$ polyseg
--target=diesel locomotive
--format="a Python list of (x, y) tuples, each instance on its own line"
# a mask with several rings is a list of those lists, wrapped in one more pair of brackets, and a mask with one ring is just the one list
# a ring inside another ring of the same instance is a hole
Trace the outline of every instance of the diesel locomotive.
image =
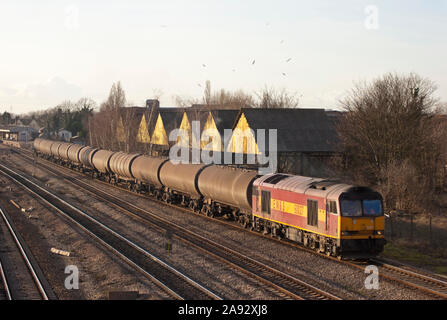
[(37, 155), (82, 172), (91, 174), (95, 178), (117, 185), (124, 186), (130, 190), (150, 195), (162, 201), (187, 207), (208, 216), (223, 216), (238, 221), (243, 227), (276, 237), (293, 241), (322, 253), (341, 258), (366, 258), (376, 255), (382, 251), (386, 241), (384, 236), (385, 222), (382, 196), (370, 188), (345, 184), (332, 180), (284, 174), (280, 173), (260, 176), (255, 171), (226, 166), (198, 164), (176, 164), (165, 158), (111, 151), (69, 143), (37, 138), (34, 142), (34, 150)]

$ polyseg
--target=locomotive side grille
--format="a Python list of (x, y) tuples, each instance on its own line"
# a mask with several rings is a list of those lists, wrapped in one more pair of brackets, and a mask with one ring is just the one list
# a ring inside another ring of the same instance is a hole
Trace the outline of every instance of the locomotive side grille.
[(307, 201), (307, 224), (313, 226), (318, 226), (318, 201), (309, 199)]

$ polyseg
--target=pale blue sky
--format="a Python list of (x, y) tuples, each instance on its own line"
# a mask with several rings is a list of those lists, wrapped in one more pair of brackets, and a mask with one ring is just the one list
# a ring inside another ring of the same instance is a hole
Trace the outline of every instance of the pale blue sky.
[[(251, 93), (267, 85), (285, 89), (302, 95), (300, 107), (337, 108), (337, 101), (359, 80), (369, 81), (386, 72), (415, 72), (436, 82), (439, 87), (437, 94), (442, 100), (447, 101), (447, 18), (447, 0), (421, 1), (417, 0), (357, 1), (351, 0), (327, 1), (215, 1), (211, 0), (195, 1), (121, 1), (1, 0), (0, 8), (0, 112), (12, 110), (15, 114), (51, 107), (66, 99), (76, 100), (82, 96), (91, 97), (99, 103), (106, 98), (113, 82), (121, 81), (129, 101), (136, 105), (143, 105), (146, 98), (151, 98), (155, 90), (162, 92), (161, 105), (174, 105), (173, 95), (198, 98), (202, 96), (204, 82), (210, 79), (213, 89), (242, 89)], [(373, 5), (378, 15), (373, 17), (367, 7)], [(364, 24), (372, 21), (377, 28), (367, 28)]]

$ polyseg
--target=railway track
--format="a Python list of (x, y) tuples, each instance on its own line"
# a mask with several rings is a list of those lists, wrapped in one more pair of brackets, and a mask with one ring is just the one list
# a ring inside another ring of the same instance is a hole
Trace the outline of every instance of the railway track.
[[(20, 235), (17, 231), (8, 214), (4, 208), (0, 206), (0, 216), (8, 230), (10, 236), (16, 246), (25, 265), (27, 270), (33, 282), (35, 291), (37, 292), (41, 300), (52, 300), (57, 299), (51, 288), (31, 253), (31, 252)], [(0, 273), (3, 290), (0, 291), (0, 295), (4, 295), (7, 300), (24, 299), (23, 293), (20, 293), (16, 287), (15, 291), (10, 284), (8, 278), (8, 274), (0, 262)], [(27, 282), (27, 288), (29, 288), (29, 284)], [(13, 266), (17, 268), (19, 266)]]
[(0, 263), (0, 285), (1, 283), (0, 290), (0, 300), (12, 300), (12, 297), (9, 286), (8, 281), (4, 272), (4, 271), (1, 261)]
[(436, 297), (441, 297), (447, 300), (447, 281), (435, 278), (429, 275), (419, 272), (406, 269), (386, 262), (381, 259), (370, 259), (369, 262), (376, 265), (379, 269), (379, 271), (382, 276), (386, 276), (395, 281), (400, 282), (404, 284), (410, 285), (415, 288), (426, 292)]
[[(368, 264), (372, 264), (377, 266), (379, 270), (379, 277), (387, 281), (398, 283), (407, 287), (421, 291), (437, 298), (447, 299), (447, 282), (441, 279), (437, 279), (429, 275), (416, 271), (412, 271), (389, 264), (377, 258), (368, 260)], [(364, 271), (365, 263), (359, 263), (351, 261), (342, 260), (322, 254), (289, 241), (280, 240), (255, 232), (253, 232), (243, 228), (237, 224), (218, 219), (212, 218), (203, 215), (199, 215), (205, 219), (212, 220), (239, 230), (243, 230), (251, 233), (257, 236), (269, 239), (285, 245), (289, 245), (327, 259), (351, 266), (352, 267)], [(164, 205), (190, 213), (197, 214), (190, 209), (163, 202)], [(152, 201), (157, 201), (146, 196), (135, 193), (123, 188), (119, 188), (134, 195), (143, 197)], [(109, 186), (112, 186), (105, 182), (99, 181)], [(59, 165), (61, 169), (68, 169)]]
[[(385, 262), (378, 258), (374, 259), (370, 259), (367, 263), (368, 264), (376, 265), (379, 270), (379, 277), (387, 281), (398, 283), (407, 287), (421, 291), (435, 298), (447, 299), (447, 281), (433, 277), (428, 274), (424, 274), (419, 271), (413, 271)], [(257, 236), (269, 239), (285, 245), (289, 245), (327, 259), (351, 266), (352, 267), (364, 271), (366, 264), (351, 261), (343, 260), (321, 254), (309, 249), (289, 241), (280, 240), (255, 232), (253, 232), (243, 228), (237, 224), (218, 219), (208, 217), (201, 215), (202, 218), (212, 220), (239, 230), (244, 230)], [(176, 209), (191, 213), (198, 214), (190, 209), (163, 202), (163, 204)], [(146, 196), (135, 193), (123, 188), (117, 187), (121, 190), (128, 192), (134, 195), (140, 196), (151, 201), (157, 201)], [(109, 186), (113, 185), (100, 181), (99, 182)], [(56, 165), (60, 168), (68, 170), (66, 167)], [(47, 169), (52, 170), (48, 166), (44, 165)], [(55, 165), (54, 163), (48, 161), (48, 163)], [(30, 158), (22, 153), (25, 157)]]
[(100, 222), (86, 213), (67, 202), (47, 189), (21, 174), (1, 164), (0, 165), (0, 172), (21, 186), (29, 192), (55, 210), (89, 235), (125, 261), (149, 279), (175, 299), (200, 300), (213, 299), (220, 300), (220, 297), (148, 252), (141, 247)]
[(210, 240), (187, 229), (163, 218), (149, 210), (141, 208), (129, 202), (109, 194), (96, 187), (86, 183), (78, 178), (72, 176), (68, 176), (61, 170), (67, 168), (61, 167), (57, 169), (40, 163), (45, 169), (65, 179), (79, 188), (87, 192), (100, 201), (104, 201), (111, 204), (125, 214), (133, 216), (142, 222), (150, 225), (164, 232), (171, 232), (175, 238), (192, 246), (208, 255), (210, 255), (237, 270), (244, 273), (267, 286), (280, 297), (285, 299), (314, 300), (339, 300), (340, 298), (303, 281), (255, 260), (232, 249)]

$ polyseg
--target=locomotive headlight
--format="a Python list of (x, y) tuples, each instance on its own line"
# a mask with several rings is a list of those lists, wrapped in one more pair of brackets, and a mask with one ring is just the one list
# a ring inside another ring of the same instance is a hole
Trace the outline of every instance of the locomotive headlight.
[(378, 235), (383, 235), (384, 233), (384, 231), (382, 230), (377, 230), (374, 232)]

